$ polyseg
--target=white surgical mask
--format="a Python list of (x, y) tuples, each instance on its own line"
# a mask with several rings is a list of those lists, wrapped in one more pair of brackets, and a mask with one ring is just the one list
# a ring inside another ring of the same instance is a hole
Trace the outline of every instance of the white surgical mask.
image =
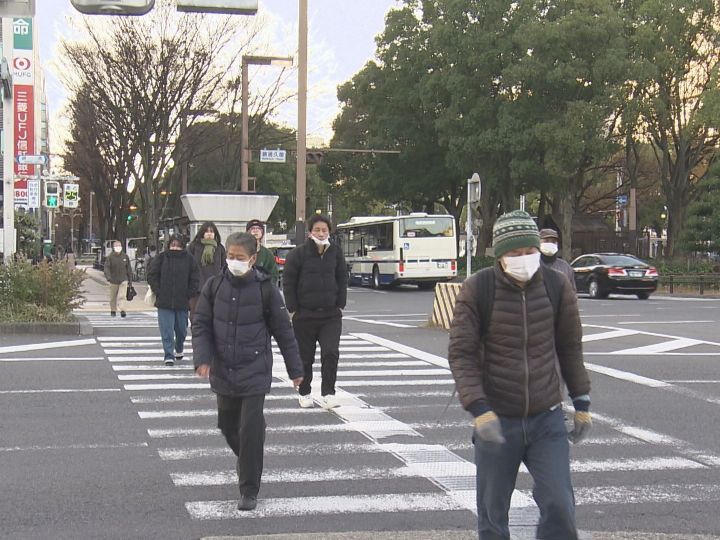
[(558, 245), (554, 243), (550, 242), (544, 242), (540, 244), (540, 249), (541, 253), (547, 256), (554, 256), (558, 251)]
[(504, 271), (507, 275), (520, 282), (527, 282), (532, 278), (539, 268), (540, 264), (540, 253), (536, 252), (528, 255), (512, 257), (503, 257)]
[(329, 246), (330, 242), (328, 238), (321, 240), (316, 237), (313, 234), (309, 237), (319, 246)]
[(245, 274), (249, 271), (250, 267), (249, 261), (243, 261), (232, 259), (226, 259), (227, 266), (229, 271), (235, 276), (241, 276)]
[(122, 251), (122, 247), (118, 246), (115, 246), (114, 245), (113, 250), (116, 253), (120, 253)]

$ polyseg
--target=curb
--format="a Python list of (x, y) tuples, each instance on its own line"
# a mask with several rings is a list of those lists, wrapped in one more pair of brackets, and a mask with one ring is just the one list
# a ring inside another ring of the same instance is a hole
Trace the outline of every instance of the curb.
[(83, 316), (75, 315), (76, 321), (65, 323), (22, 322), (12, 323), (0, 323), (0, 334), (7, 335), (70, 335), (93, 336), (95, 332), (89, 320)]

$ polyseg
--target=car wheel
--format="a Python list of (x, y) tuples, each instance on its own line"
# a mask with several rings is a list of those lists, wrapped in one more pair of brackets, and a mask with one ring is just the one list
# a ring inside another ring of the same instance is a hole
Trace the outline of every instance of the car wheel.
[(381, 285), (380, 282), (380, 274), (378, 266), (374, 266), (372, 272), (372, 279), (371, 284), (373, 289), (379, 289)]
[(636, 296), (641, 300), (646, 300), (650, 297), (650, 293), (646, 292), (641, 292), (636, 294)]
[(588, 282), (588, 293), (590, 298), (597, 299), (601, 297), (599, 284), (598, 284), (597, 280), (593, 279)]

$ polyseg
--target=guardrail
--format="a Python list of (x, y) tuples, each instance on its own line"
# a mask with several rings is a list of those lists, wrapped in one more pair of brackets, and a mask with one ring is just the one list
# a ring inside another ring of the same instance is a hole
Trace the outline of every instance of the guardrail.
[(688, 289), (697, 290), (699, 295), (703, 295), (707, 293), (720, 293), (720, 274), (669, 274), (667, 275), (661, 275), (659, 281), (659, 287), (667, 287), (669, 294), (674, 294), (677, 290), (681, 290), (686, 293)]

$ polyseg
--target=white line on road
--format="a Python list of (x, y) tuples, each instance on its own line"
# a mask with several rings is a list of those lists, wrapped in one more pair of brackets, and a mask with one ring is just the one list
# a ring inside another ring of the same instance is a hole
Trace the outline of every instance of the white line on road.
[[(192, 410), (151, 411), (138, 411), (138, 414), (141, 419), (155, 419), (178, 418), (207, 417), (215, 417), (218, 413), (217, 409), (194, 409)], [(272, 415), (281, 414), (286, 415), (291, 414), (317, 414), (327, 412), (321, 408), (304, 409), (297, 407), (292, 408), (265, 408), (264, 414)]]
[(139, 375), (118, 375), (118, 380), (123, 381), (148, 380), (167, 380), (190, 379), (197, 377), (194, 373), (153, 373), (155, 374)]
[(104, 357), (39, 357), (17, 358), (4, 358), (0, 357), (0, 363), (5, 362), (34, 362), (47, 361), (51, 362), (74, 361), (99, 361), (104, 360)]
[(680, 324), (691, 324), (710, 323), (714, 323), (717, 321), (707, 320), (685, 320), (681, 321), (633, 321), (619, 322), (615, 324), (622, 325), (636, 325), (659, 324), (673, 324), (671, 325)]
[(646, 377), (632, 373), (616, 369), (589, 363), (585, 363), (586, 369), (618, 379), (654, 388), (668, 387), (672, 386), (666, 382)]
[[(280, 455), (284, 456), (297, 455), (341, 455), (375, 453), (384, 453), (388, 451), (381, 445), (369, 443), (358, 444), (354, 443), (341, 444), (321, 443), (314, 443), (312, 444), (297, 444), (289, 445), (285, 444), (271, 445), (266, 445), (264, 449), (265, 455)], [(222, 456), (230, 456), (233, 452), (226, 446), (220, 447), (188, 448), (180, 448), (158, 449), (158, 453), (161, 459), (166, 461), (187, 460), (205, 457)]]
[(621, 329), (616, 329), (609, 331), (600, 333), (584, 335), (582, 339), (583, 343), (603, 340), (629, 336), (638, 334), (638, 332), (633, 330)]
[(145, 448), (149, 446), (147, 442), (138, 442), (136, 443), (100, 444), (84, 444), (66, 445), (44, 446), (29, 446), (7, 447), (0, 447), (0, 452), (22, 452), (31, 451), (80, 450), (109, 449), (132, 448)]
[(389, 349), (406, 354), (415, 358), (446, 369), (449, 369), (448, 359), (423, 351), (370, 334), (362, 333), (352, 333), (352, 335), (364, 340), (381, 345)]
[(397, 494), (384, 494), (287, 498), (262, 499), (255, 511), (241, 512), (237, 510), (237, 501), (195, 501), (186, 503), (186, 508), (193, 519), (200, 520), (233, 518), (237, 519), (262, 518), (332, 514), (414, 512), (462, 510), (466, 509), (454, 497), (441, 493), (401, 493)]
[(85, 339), (61, 341), (53, 342), (28, 344), (22, 345), (6, 346), (0, 347), (0, 354), (23, 352), (41, 350), (92, 345), (96, 345), (96, 341), (93, 337), (92, 339)]
[(637, 347), (614, 351), (613, 352), (614, 355), (649, 355), (668, 352), (687, 347), (704, 344), (704, 341), (688, 338), (678, 338), (673, 340), (646, 346)]
[(416, 326), (386, 321), (382, 321), (362, 319), (354, 317), (343, 317), (344, 320), (348, 320), (358, 322), (375, 325), (380, 325), (393, 327), (398, 328), (416, 328)]
[(145, 391), (168, 390), (188, 390), (201, 388), (206, 389), (210, 388), (209, 382), (200, 382), (196, 383), (161, 384), (128, 384), (123, 386), (126, 391)]
[(95, 389), (51, 389), (17, 390), (4, 390), (0, 391), (0, 394), (34, 394), (57, 393), (84, 393), (115, 392), (119, 392), (122, 390), (118, 388), (97, 388)]
[[(367, 380), (345, 381), (338, 382), (337, 386), (345, 388), (356, 387), (408, 386), (451, 386), (455, 384), (454, 379), (429, 379), (425, 380), (399, 380), (395, 381), (387, 380)], [(180, 390), (185, 389), (209, 388), (208, 382), (197, 383), (156, 384), (128, 384), (124, 385), (124, 390), (130, 391)]]

